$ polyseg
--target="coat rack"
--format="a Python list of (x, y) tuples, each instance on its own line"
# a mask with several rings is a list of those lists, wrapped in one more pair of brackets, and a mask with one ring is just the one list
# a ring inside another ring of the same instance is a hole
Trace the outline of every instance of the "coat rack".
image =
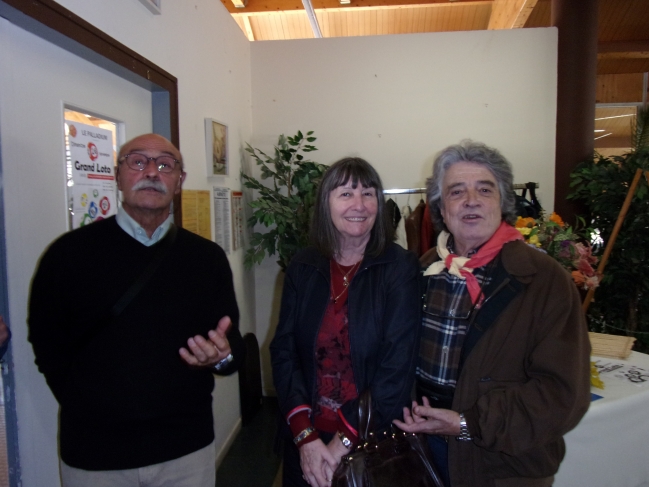
[[(394, 189), (387, 189), (382, 192), (390, 195), (397, 194), (425, 194), (427, 190), (426, 188), (398, 188)], [(526, 189), (526, 184), (522, 183), (512, 185), (514, 190), (519, 190)], [(539, 187), (539, 183), (535, 183), (535, 188), (538, 189)]]
[(426, 193), (426, 188), (410, 188), (408, 189), (388, 189), (383, 191), (384, 194), (419, 194)]

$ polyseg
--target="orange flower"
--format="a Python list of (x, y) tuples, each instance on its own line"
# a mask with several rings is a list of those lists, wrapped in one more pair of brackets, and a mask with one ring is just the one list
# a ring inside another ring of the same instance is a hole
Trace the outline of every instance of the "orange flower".
[(586, 281), (586, 277), (579, 271), (576, 270), (571, 272), (572, 278), (579, 288), (580, 287), (584, 285)]
[(549, 218), (549, 220), (557, 224), (562, 227), (566, 226), (562, 219), (557, 213), (553, 212)]
[(527, 227), (530, 228), (534, 226), (535, 222), (534, 218), (528, 217), (524, 218), (519, 216), (515, 224), (516, 229), (517, 228), (523, 228)]

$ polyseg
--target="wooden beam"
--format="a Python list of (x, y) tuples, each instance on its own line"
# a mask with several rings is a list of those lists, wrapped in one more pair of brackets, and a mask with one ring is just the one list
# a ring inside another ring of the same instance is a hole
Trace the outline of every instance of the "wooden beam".
[(603, 137), (594, 141), (594, 149), (603, 148), (632, 148), (632, 142), (631, 137), (615, 137), (609, 136), (607, 137)]
[(597, 75), (609, 74), (640, 73), (649, 72), (649, 39), (643, 39), (645, 40), (606, 42), (599, 42), (597, 58), (598, 62)]
[(243, 22), (245, 30), (245, 32), (247, 36), (249, 41), (253, 41), (255, 40), (254, 36), (250, 22), (249, 16), (245, 15), (243, 17)]
[(598, 54), (613, 53), (643, 52), (649, 51), (649, 39), (645, 40), (629, 41), (605, 42), (598, 42)]
[(490, 30), (522, 28), (537, 4), (538, 0), (494, 0), (492, 8), (492, 12), (488, 27), (489, 31)]
[[(495, 0), (456, 0), (451, 3), (447, 0), (351, 0), (351, 4), (347, 5), (346, 8), (357, 9), (372, 7), (408, 6), (412, 5), (433, 6), (445, 7), (472, 4), (481, 5), (490, 4)], [(300, 10), (304, 10), (301, 0), (248, 0), (245, 8), (235, 8), (231, 0), (220, 0), (226, 9), (232, 14), (263, 12), (267, 13), (272, 12)], [(334, 9), (342, 7), (339, 0), (312, 0), (312, 5), (315, 10), (326, 9)]]
[(598, 59), (597, 66), (597, 75), (612, 74), (642, 73), (649, 72), (649, 58), (638, 58), (632, 59), (619, 58), (615, 59)]
[(649, 59), (649, 50), (645, 51), (633, 51), (613, 52), (597, 53), (597, 60), (609, 60), (616, 59), (614, 60), (627, 59)]

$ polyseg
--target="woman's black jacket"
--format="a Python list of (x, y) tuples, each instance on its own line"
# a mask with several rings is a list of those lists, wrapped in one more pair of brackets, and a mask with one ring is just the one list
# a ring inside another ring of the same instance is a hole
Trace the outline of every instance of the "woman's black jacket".
[[(354, 377), (358, 393), (371, 387), (375, 429), (387, 428), (394, 418), (402, 418), (402, 408), (410, 405), (411, 392), (418, 353), (420, 322), (420, 300), (418, 280), (419, 265), (416, 255), (395, 244), (390, 244), (385, 252), (377, 258), (366, 256), (350, 285), (348, 299), (349, 339)], [(315, 344), (326, 308), (330, 298), (330, 261), (314, 248), (309, 248), (297, 253), (286, 270), (278, 328), (270, 346), (274, 383), (278, 396), (280, 411), (284, 417), (297, 406), (304, 405), (314, 406), (316, 393)], [(358, 428), (358, 399), (344, 404), (340, 411), (353, 428)]]

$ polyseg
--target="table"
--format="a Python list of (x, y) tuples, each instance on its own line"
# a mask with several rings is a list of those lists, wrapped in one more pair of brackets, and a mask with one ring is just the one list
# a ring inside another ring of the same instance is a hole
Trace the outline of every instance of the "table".
[[(592, 388), (592, 392), (604, 397), (591, 403), (589, 410), (577, 427), (565, 436), (567, 453), (555, 478), (554, 487), (649, 487), (649, 381), (641, 387), (606, 374), (601, 374), (606, 389)], [(597, 360), (637, 366), (649, 371), (649, 355), (633, 352), (627, 360), (592, 357), (593, 361)]]

